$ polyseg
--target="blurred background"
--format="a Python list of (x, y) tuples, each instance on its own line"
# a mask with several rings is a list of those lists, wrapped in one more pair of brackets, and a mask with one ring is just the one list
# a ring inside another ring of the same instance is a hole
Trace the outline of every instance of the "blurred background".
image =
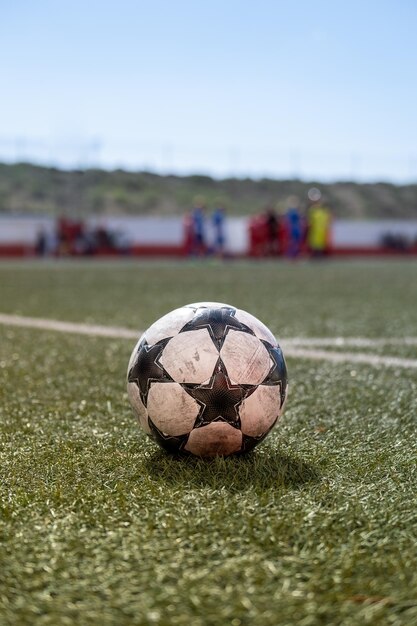
[(189, 0), (59, 2), (14, 0), (0, 3), (0, 64), (3, 89), (0, 122), (0, 255), (52, 256), (114, 254), (217, 256), (323, 256), (333, 254), (415, 254), (417, 250), (417, 127), (415, 120), (417, 43), (415, 36), (417, 5), (410, 0), (337, 3), (328, 0), (288, 2), (268, 0), (201, 3)]

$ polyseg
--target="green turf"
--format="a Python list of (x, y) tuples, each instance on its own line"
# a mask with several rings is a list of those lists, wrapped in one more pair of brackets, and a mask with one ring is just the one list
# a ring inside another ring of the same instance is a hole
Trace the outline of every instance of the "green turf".
[[(1, 509), (0, 514), (0, 625), (94, 624), (253, 625), (386, 624), (393, 626), (417, 624), (416, 441), (417, 371), (288, 359), (291, 398), (281, 424), (254, 453), (245, 458), (208, 461), (171, 459), (139, 431), (129, 409), (123, 381), (133, 341), (103, 339), (0, 326)], [(317, 265), (189, 263), (183, 266), (161, 263), (0, 265), (0, 312), (142, 328), (176, 305), (196, 300), (213, 299), (234, 303), (262, 318), (280, 336), (417, 336), (416, 263), (360, 263)], [(415, 352), (397, 347), (363, 351), (415, 358)]]
[(417, 262), (385, 261), (286, 264), (274, 262), (233, 262), (225, 265), (217, 262), (155, 263), (121, 262), (42, 262), (29, 264), (11, 263), (0, 265), (0, 308), (3, 313), (9, 312), (79, 321), (125, 325), (134, 328), (145, 328), (163, 313), (192, 301), (211, 300), (224, 301), (249, 310), (266, 322), (279, 337), (298, 336), (333, 336), (337, 335), (390, 336), (415, 335), (417, 326)]

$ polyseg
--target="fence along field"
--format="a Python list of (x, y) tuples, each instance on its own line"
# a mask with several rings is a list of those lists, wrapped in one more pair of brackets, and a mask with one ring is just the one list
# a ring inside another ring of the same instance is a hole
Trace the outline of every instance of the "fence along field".
[[(163, 255), (180, 256), (186, 254), (184, 250), (184, 227), (182, 218), (176, 217), (113, 216), (109, 217), (89, 218), (85, 223), (92, 228), (99, 226), (105, 227), (108, 232), (117, 233), (123, 237), (129, 245), (133, 255)], [(343, 255), (378, 254), (382, 252), (392, 252), (393, 250), (384, 250), (383, 241), (388, 236), (404, 239), (409, 245), (408, 253), (415, 253), (417, 249), (417, 220), (393, 220), (361, 221), (337, 219), (332, 224), (332, 250), (334, 254)], [(56, 220), (49, 217), (19, 217), (0, 215), (0, 257), (9, 255), (20, 256), (34, 254), (37, 235), (41, 229), (50, 235), (56, 227)], [(226, 250), (229, 255), (246, 256), (251, 254), (250, 234), (250, 218), (233, 216), (226, 219)], [(209, 241), (213, 238), (209, 222), (207, 226)]]

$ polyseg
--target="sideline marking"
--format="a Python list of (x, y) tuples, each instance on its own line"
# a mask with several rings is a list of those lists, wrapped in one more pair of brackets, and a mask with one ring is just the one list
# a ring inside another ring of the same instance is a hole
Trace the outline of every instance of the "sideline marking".
[(417, 369), (417, 359), (410, 359), (397, 357), (373, 355), (368, 353), (350, 352), (333, 352), (325, 350), (318, 350), (288, 347), (286, 349), (284, 344), (284, 350), (285, 356), (297, 358), (316, 360), (324, 360), (336, 363), (362, 363), (377, 366), (390, 366), (411, 369)]
[[(341, 347), (346, 346), (369, 347), (389, 344), (402, 345), (417, 345), (417, 338), (412, 337), (385, 339), (348, 338), (335, 337), (337, 338), (294, 338), (283, 341), (281, 345), (287, 357), (311, 360), (323, 360), (338, 363), (363, 363), (376, 366), (381, 365), (417, 369), (417, 359), (375, 355), (365, 353), (345, 352), (335, 352), (305, 348), (304, 346)], [(0, 313), (0, 324), (13, 326), (94, 336), (122, 339), (138, 339), (143, 331), (136, 331), (120, 327), (116, 327), (67, 322), (52, 319), (27, 317), (17, 315)]]
[(79, 323), (65, 322), (51, 319), (27, 317), (16, 315), (0, 314), (0, 324), (14, 326), (29, 328), (35, 328), (43, 330), (51, 330), (61, 332), (113, 338), (138, 339), (142, 332), (119, 327), (104, 326)]
[(294, 338), (290, 338), (286, 341), (286, 345), (297, 346), (327, 347), (325, 346), (334, 347), (379, 347), (387, 345), (402, 345), (417, 346), (417, 337), (400, 337), (374, 338), (352, 337), (339, 337), (311, 338), (296, 337)]

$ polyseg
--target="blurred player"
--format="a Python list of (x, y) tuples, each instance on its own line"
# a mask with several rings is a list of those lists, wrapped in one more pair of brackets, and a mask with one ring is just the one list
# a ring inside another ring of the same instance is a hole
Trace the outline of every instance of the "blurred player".
[(288, 203), (288, 207), (285, 218), (287, 235), (285, 250), (287, 256), (294, 259), (298, 257), (301, 251), (301, 249), (304, 231), (304, 226), (302, 217), (300, 211), (298, 198), (294, 197), (289, 198)]
[(330, 235), (331, 215), (329, 209), (324, 206), (321, 201), (321, 194), (318, 189), (313, 188), (309, 193), (309, 199), (313, 201), (308, 213), (308, 221), (307, 242), (310, 253), (314, 257), (321, 257), (329, 252)]
[(205, 206), (203, 201), (197, 200), (193, 209), (192, 214), (193, 240), (192, 253), (196, 256), (205, 256), (207, 252), (205, 216)]
[(225, 248), (225, 212), (223, 207), (219, 205), (214, 211), (212, 217), (212, 221), (214, 236), (213, 250), (214, 254), (220, 258), (224, 258)]

